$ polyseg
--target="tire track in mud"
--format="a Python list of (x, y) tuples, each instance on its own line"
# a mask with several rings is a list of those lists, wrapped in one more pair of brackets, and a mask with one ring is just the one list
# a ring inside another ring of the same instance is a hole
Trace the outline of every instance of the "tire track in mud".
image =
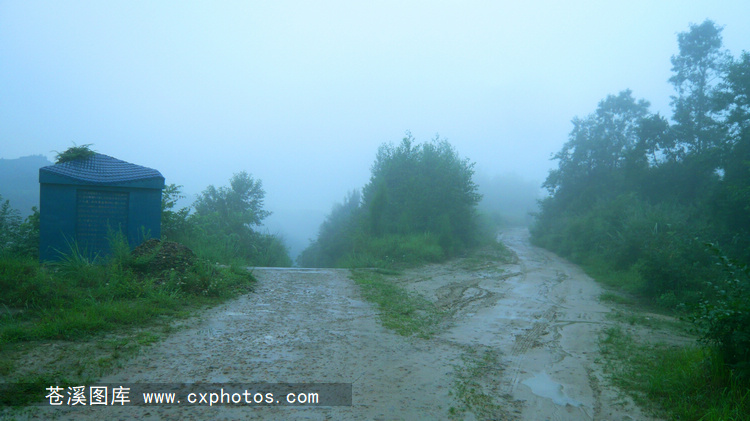
[(512, 355), (510, 358), (512, 363), (509, 378), (509, 383), (507, 387), (507, 393), (512, 393), (518, 383), (520, 374), (528, 352), (532, 348), (539, 345), (539, 339), (546, 334), (551, 322), (555, 320), (557, 308), (553, 305), (539, 317), (544, 321), (535, 322), (532, 328), (526, 330), (522, 335), (518, 336), (511, 350)]
[(475, 373), (478, 379), (473, 383), (480, 396), (491, 400), (490, 407), (501, 408), (488, 417), (481, 411), (471, 411), (480, 419), (539, 419), (556, 420), (651, 419), (609, 381), (599, 360), (599, 329), (609, 323), (605, 316), (610, 310), (599, 302), (600, 287), (576, 266), (547, 251), (532, 246), (528, 240), (528, 230), (509, 230), (499, 238), (518, 256), (516, 260), (507, 264), (472, 266), (469, 261), (457, 261), (452, 269), (444, 264), (423, 268), (404, 275), (402, 285), (431, 300), (448, 314), (441, 333), (430, 340), (462, 350), (468, 363), (463, 369), (471, 369), (472, 364), (481, 364), (479, 354), (496, 356), (494, 366)]
[[(518, 384), (523, 365), (526, 359), (528, 351), (537, 346), (541, 346), (540, 339), (549, 332), (550, 327), (554, 327), (553, 324), (557, 319), (558, 315), (558, 310), (562, 305), (562, 300), (554, 302), (549, 299), (549, 292), (553, 286), (567, 279), (568, 275), (558, 270), (555, 270), (555, 278), (544, 282), (538, 287), (537, 296), (539, 301), (550, 304), (549, 308), (541, 314), (533, 316), (536, 320), (531, 328), (525, 330), (523, 334), (517, 335), (513, 346), (510, 351), (510, 357), (509, 382), (506, 389), (506, 393), (511, 394)], [(521, 268), (521, 283), (525, 283), (528, 279), (529, 270), (526, 260), (519, 259), (519, 265)], [(540, 258), (543, 264), (549, 263), (550, 259), (543, 253), (535, 249), (534, 256)], [(543, 269), (542, 268), (533, 270), (537, 272)]]
[(457, 285), (454, 284), (442, 287), (436, 291), (438, 300), (437, 305), (441, 310), (455, 312), (466, 307), (474, 302), (492, 298), (494, 294), (491, 292), (479, 286), (480, 279), (467, 282)]
[(520, 271), (499, 275), (493, 275), (477, 274), (476, 277), (466, 281), (442, 286), (435, 291), (436, 301), (438, 308), (449, 313), (454, 316), (459, 312), (471, 306), (487, 306), (494, 303), (504, 295), (503, 291), (494, 292), (484, 287), (480, 286), (480, 283), (489, 281), (496, 282), (503, 282), (508, 279), (522, 275)]

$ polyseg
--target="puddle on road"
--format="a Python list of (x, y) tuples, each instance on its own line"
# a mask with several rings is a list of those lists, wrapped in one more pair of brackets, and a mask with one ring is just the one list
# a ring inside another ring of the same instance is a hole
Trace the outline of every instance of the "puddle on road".
[(531, 389), (532, 393), (538, 396), (552, 400), (553, 403), (562, 406), (570, 405), (576, 407), (580, 407), (582, 403), (569, 397), (564, 393), (562, 384), (555, 382), (546, 372), (542, 371), (532, 377), (521, 382), (523, 384), (527, 386)]

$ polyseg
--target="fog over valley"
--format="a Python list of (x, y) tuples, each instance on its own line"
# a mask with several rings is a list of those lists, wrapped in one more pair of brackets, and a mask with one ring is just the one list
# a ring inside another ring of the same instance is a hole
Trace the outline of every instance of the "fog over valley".
[(517, 4), (498, 2), (323, 2), (192, 2), (188, 4), (135, 2), (0, 2), (0, 159), (42, 154), (53, 160), (54, 153), (76, 144), (91, 144), (94, 151), (159, 170), (169, 182), (184, 186), (189, 202), (208, 185), (224, 186), (233, 174), (245, 170), (264, 183), (266, 208), (274, 213), (265, 223), (270, 233), (280, 232), (297, 247), (314, 236), (324, 215), (351, 190), (367, 184), (377, 147), (384, 142), (399, 143), (408, 129), (419, 142), (441, 135), (487, 176), (512, 173), (540, 185), (555, 164), (548, 158), (561, 147), (571, 129), (570, 119), (588, 114), (603, 97), (630, 87), (636, 97), (652, 101), (652, 111), (670, 115), (670, 56), (677, 52), (676, 33), (709, 17), (725, 27), (724, 46), (737, 55), (750, 35), (743, 2), (566, 2), (536, 2)]

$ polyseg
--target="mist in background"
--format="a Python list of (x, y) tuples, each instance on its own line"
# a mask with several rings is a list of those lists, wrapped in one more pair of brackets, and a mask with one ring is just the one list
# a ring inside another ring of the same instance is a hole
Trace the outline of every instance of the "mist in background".
[[(168, 183), (183, 185), (186, 206), (208, 185), (225, 186), (233, 174), (245, 170), (264, 183), (266, 209), (273, 212), (263, 228), (286, 239), (293, 256), (306, 246), (333, 203), (342, 201), (347, 192), (367, 184), (377, 147), (384, 142), (398, 143), (408, 129), (419, 142), (439, 135), (477, 165), (477, 181), (488, 203), (509, 207), (508, 197), (521, 197), (517, 216), (523, 220), (529, 198), (525, 191), (536, 191), (554, 162), (548, 159), (567, 139), (573, 116), (588, 114), (603, 97), (630, 87), (635, 97), (651, 101), (651, 110), (670, 116), (670, 56), (677, 53), (676, 34), (708, 18), (723, 26), (724, 46), (737, 56), (750, 38), (750, 5), (744, 1), (584, 2), (272, 2), (0, 2), (0, 158), (9, 159), (41, 154), (49, 158), (75, 144), (90, 144), (98, 152), (161, 171)], [(0, 193), (15, 181), (0, 179)]]

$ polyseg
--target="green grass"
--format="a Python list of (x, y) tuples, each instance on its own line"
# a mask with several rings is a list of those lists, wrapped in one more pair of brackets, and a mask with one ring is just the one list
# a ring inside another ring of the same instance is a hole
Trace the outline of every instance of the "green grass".
[[(0, 384), (0, 406), (21, 406), (38, 401), (46, 387), (53, 385), (62, 386), (88, 384), (118, 367), (128, 358), (134, 357), (142, 347), (157, 342), (167, 331), (167, 319), (159, 323), (153, 323), (146, 328), (150, 330), (124, 331), (113, 334), (103, 334), (85, 341), (81, 340), (75, 341), (29, 342), (6, 344), (0, 357), (0, 376), (4, 379)], [(38, 357), (39, 352), (48, 353), (42, 358), (35, 358), (31, 365), (27, 353), (35, 353)]]
[[(348, 253), (337, 261), (336, 266), (344, 268), (374, 268), (397, 269), (416, 267), (423, 264), (444, 262), (452, 256), (440, 245), (437, 236), (427, 233), (418, 234), (398, 235), (394, 234), (362, 240), (356, 250)], [(462, 270), (471, 271), (485, 269), (486, 263), (517, 263), (517, 255), (503, 244), (493, 240), (462, 251), (452, 257), (465, 256), (461, 260)]]
[[(197, 309), (216, 304), (252, 289), (255, 280), (248, 271), (239, 267), (218, 267), (204, 260), (198, 260), (184, 272), (144, 273), (134, 265), (145, 263), (124, 253), (98, 264), (89, 261), (82, 252), (74, 250), (67, 258), (53, 265), (40, 265), (36, 260), (0, 255), (0, 286), (3, 292), (0, 298), (0, 383), (6, 384), (0, 399), (5, 404), (21, 405), (28, 402), (24, 395), (26, 384), (87, 380), (92, 375), (101, 375), (101, 370), (111, 368), (121, 357), (132, 355), (139, 347), (154, 342), (160, 336), (152, 332), (142, 332), (143, 328), (158, 329), (176, 318), (188, 317)], [(43, 349), (53, 343), (63, 343), (65, 361), (52, 368), (47, 364), (39, 363), (37, 368), (30, 368), (23, 358), (36, 348)], [(106, 339), (103, 347), (91, 345), (113, 335), (115, 339)], [(87, 360), (88, 355), (97, 355), (93, 361)]]
[(629, 269), (623, 270), (614, 270), (611, 265), (601, 260), (593, 259), (589, 259), (588, 261), (580, 263), (581, 268), (592, 278), (598, 282), (610, 287), (613, 287), (629, 294), (635, 295), (642, 291), (645, 282), (639, 273), (636, 267), (632, 265)]
[(399, 235), (393, 234), (363, 239), (358, 243), (357, 251), (350, 252), (338, 260), (336, 266), (347, 268), (371, 268), (376, 267), (380, 268), (409, 267), (425, 263), (440, 262), (446, 260), (447, 254), (441, 246), (436, 235), (425, 233)]
[(725, 366), (713, 349), (696, 346), (670, 346), (662, 344), (642, 343), (618, 327), (610, 327), (604, 331), (600, 341), (601, 351), (606, 361), (608, 370), (617, 385), (631, 394), (638, 403), (655, 410), (659, 415), (670, 419), (691, 420), (746, 420), (750, 411), (750, 385), (741, 383)]
[(507, 247), (504, 243), (497, 241), (491, 243), (485, 248), (480, 250), (480, 255), (493, 260), (498, 263), (507, 264), (514, 264), (518, 262), (518, 257), (514, 251)]
[(472, 414), (479, 419), (506, 419), (507, 415), (503, 408), (494, 397), (498, 395), (495, 382), (502, 377), (503, 368), (499, 360), (499, 353), (493, 349), (486, 349), (479, 351), (469, 347), (466, 352), (461, 356), (462, 364), (455, 366), (456, 376), (451, 394), (458, 400), (461, 406), (449, 408), (449, 414), (451, 418), (464, 419), (467, 412)]
[(620, 294), (616, 294), (611, 292), (605, 292), (599, 295), (600, 301), (605, 302), (624, 305), (631, 305), (635, 302), (633, 300)]
[(40, 266), (32, 261), (20, 262), (14, 259), (0, 259), (0, 274), (7, 283), (0, 305), (8, 309), (0, 318), (0, 345), (11, 342), (50, 339), (63, 339), (70, 340), (101, 332), (111, 331), (121, 327), (140, 325), (159, 316), (176, 316), (184, 307), (211, 304), (245, 291), (251, 287), (253, 280), (250, 274), (238, 268), (219, 268), (200, 261), (188, 273), (162, 278), (144, 277), (137, 275), (131, 270), (116, 264), (99, 265), (89, 264), (78, 271), (62, 270), (56, 267)]
[[(599, 343), (609, 372), (616, 384), (631, 395), (637, 403), (652, 410), (660, 417), (683, 420), (747, 420), (750, 413), (750, 383), (740, 382), (724, 364), (716, 350), (699, 345), (670, 345), (646, 342), (646, 338), (637, 338), (629, 334), (619, 325), (605, 329)], [(624, 271), (607, 271), (602, 264), (583, 265), (587, 273), (598, 281), (623, 292), (604, 292), (599, 300), (620, 306), (617, 310), (607, 315), (607, 319), (631, 326), (640, 326), (685, 334), (694, 331), (694, 327), (686, 322), (656, 315), (643, 315), (640, 310), (646, 310), (675, 315), (678, 301), (674, 294), (664, 294), (656, 299), (645, 297), (637, 293), (642, 290), (643, 280), (635, 269)]]
[[(437, 326), (445, 317), (445, 313), (438, 309), (437, 305), (418, 294), (408, 291), (388, 277), (401, 274), (399, 267), (395, 268), (351, 269), (350, 277), (361, 289), (364, 298), (378, 306), (382, 325), (402, 335), (407, 336), (416, 335), (423, 338), (429, 338), (434, 334)], [(497, 268), (496, 263), (512, 263), (517, 261), (517, 256), (503, 244), (497, 243), (473, 250), (467, 258), (459, 259), (458, 265), (463, 266), (462, 270), (485, 270), (489, 267), (493, 269)]]
[(66, 151), (56, 153), (56, 164), (58, 164), (78, 160), (82, 160), (93, 156), (97, 153), (90, 148), (91, 144), (86, 144), (78, 146), (74, 142), (74, 146), (70, 147)]
[(442, 314), (432, 302), (397, 285), (386, 276), (376, 271), (361, 269), (351, 270), (351, 278), (360, 288), (365, 299), (376, 304), (378, 308), (381, 321), (383, 326), (393, 330), (400, 335), (407, 336), (415, 335), (426, 339), (433, 335), (438, 324), (441, 320)]
[(655, 313), (651, 314), (644, 314), (639, 311), (637, 307), (629, 306), (625, 309), (618, 309), (608, 313), (605, 317), (610, 320), (621, 322), (633, 326), (641, 326), (688, 336), (695, 333), (694, 327), (685, 321), (667, 316), (663, 316)]
[(607, 314), (606, 317), (608, 319), (626, 323), (632, 326), (635, 325), (648, 326), (646, 327), (656, 328), (659, 323), (653, 318), (643, 315), (639, 313), (628, 311), (614, 311)]

